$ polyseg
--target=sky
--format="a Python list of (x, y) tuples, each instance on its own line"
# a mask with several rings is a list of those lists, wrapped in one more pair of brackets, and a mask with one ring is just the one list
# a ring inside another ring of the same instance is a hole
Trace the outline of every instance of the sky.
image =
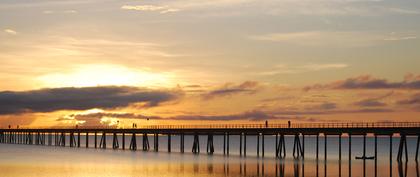
[(38, 127), (79, 125), (84, 126), (112, 125), (122, 127), (129, 127), (134, 123), (141, 125), (170, 124), (202, 124), (263, 123), (266, 119), (271, 123), (304, 122), (420, 121), (420, 0), (247, 0), (155, 0), (1, 0), (0, 5), (0, 126)]

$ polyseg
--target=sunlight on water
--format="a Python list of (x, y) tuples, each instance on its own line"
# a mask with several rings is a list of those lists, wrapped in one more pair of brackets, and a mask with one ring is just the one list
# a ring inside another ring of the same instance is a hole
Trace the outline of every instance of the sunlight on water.
[[(351, 168), (351, 176), (358, 177), (363, 176), (363, 161), (354, 159), (354, 156), (361, 154), (359, 139), (355, 137), (351, 166), (349, 166), (346, 144), (343, 138), (343, 153), (341, 166), (336, 156), (337, 149), (332, 137), (328, 147), (331, 151), (326, 164), (323, 159), (323, 147), (320, 145), (320, 158), (318, 162), (315, 160), (313, 143), (315, 138), (308, 137), (305, 164), (301, 161), (294, 161), (291, 157), (291, 150), (288, 146), (286, 161), (277, 160), (268, 153), (268, 157), (263, 159), (254, 157), (251, 155), (246, 158), (242, 158), (237, 155), (224, 156), (219, 154), (211, 156), (203, 155), (194, 155), (190, 153), (183, 154), (176, 152), (172, 153), (160, 152), (148, 152), (138, 151), (84, 148), (78, 148), (47, 146), (23, 145), (0, 144), (0, 166), (1, 176), (16, 177), (58, 177), (62, 176), (91, 177), (131, 176), (148, 177), (167, 177), (184, 176), (188, 177), (203, 176), (217, 177), (222, 176), (267, 176), (271, 177), (280, 176), (308, 176), (349, 177), (349, 167)], [(418, 177), (418, 168), (413, 158), (413, 148), (410, 144), (410, 160), (408, 164), (398, 165), (394, 158), (392, 169), (392, 176)], [(377, 168), (378, 176), (384, 177), (389, 176), (390, 168), (388, 151), (385, 146), (379, 146), (380, 157)], [(365, 166), (365, 177), (374, 177), (374, 160), (367, 160)], [(380, 139), (379, 144), (386, 145), (388, 139)], [(373, 147), (368, 144), (368, 155)], [(232, 154), (237, 153), (232, 147)], [(235, 140), (231, 144), (236, 147)], [(266, 138), (269, 143), (270, 138)], [(161, 149), (165, 149), (162, 144)]]

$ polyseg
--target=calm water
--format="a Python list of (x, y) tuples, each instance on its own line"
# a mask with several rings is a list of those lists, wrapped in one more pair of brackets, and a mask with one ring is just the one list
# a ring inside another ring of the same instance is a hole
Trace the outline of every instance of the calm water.
[[(328, 160), (324, 162), (324, 138), (320, 137), (319, 162), (315, 157), (315, 137), (305, 137), (305, 162), (292, 160), (293, 137), (286, 137), (287, 160), (275, 160), (274, 156), (275, 138), (266, 136), (265, 141), (265, 159), (256, 158), (256, 137), (247, 137), (247, 158), (239, 158), (239, 137), (231, 136), (230, 157), (222, 156), (223, 139), (216, 136), (214, 140), (216, 155), (210, 156), (205, 155), (206, 137), (200, 137), (201, 155), (194, 155), (190, 153), (179, 154), (179, 137), (172, 136), (172, 153), (166, 153), (167, 147), (166, 137), (160, 136), (159, 153), (138, 151), (85, 148), (85, 140), (82, 136), (82, 148), (46, 146), (0, 144), (0, 176), (21, 177), (52, 177), (69, 176), (92, 177), (117, 176), (157, 176), (161, 177), (182, 176), (275, 176), (305, 176), (309, 177), (318, 176), (339, 177), (341, 172), (341, 176), (349, 177), (348, 144), (348, 139), (343, 137), (342, 160), (341, 165), (338, 160), (338, 137), (328, 137)], [(394, 176), (419, 177), (419, 166), (414, 162), (416, 142), (416, 138), (408, 137), (409, 163), (399, 164), (395, 161), (399, 138), (394, 138), (392, 169), (389, 160), (389, 138), (378, 139), (378, 152), (377, 177), (384, 177)], [(373, 160), (361, 161), (353, 158), (362, 154), (362, 137), (352, 137), (352, 146), (351, 177), (374, 177), (375, 166)], [(370, 156), (374, 154), (373, 138), (367, 138), (367, 155)], [(186, 137), (186, 152), (190, 152), (192, 145), (192, 137)], [(112, 138), (111, 136), (107, 137), (108, 148), (112, 147)], [(89, 146), (94, 147), (93, 136), (89, 136)], [(141, 137), (137, 137), (137, 145), (141, 148)], [(153, 137), (149, 136), (149, 141), (153, 146)], [(126, 144), (130, 137), (126, 136)], [(100, 137), (98, 135), (98, 144)]]

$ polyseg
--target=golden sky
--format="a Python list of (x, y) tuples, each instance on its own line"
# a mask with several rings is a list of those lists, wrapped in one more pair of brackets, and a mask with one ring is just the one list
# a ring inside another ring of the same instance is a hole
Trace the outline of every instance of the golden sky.
[(36, 2), (27, 0), (6, 0), (0, 2), (0, 125), (42, 126), (63, 125), (110, 125), (129, 126), (133, 123), (146, 124), (260, 123), (266, 120), (273, 122), (286, 122), (290, 120), (297, 122), (400, 121), (420, 121), (420, 43), (419, 39), (420, 27), (420, 2), (416, 0), (399, 1), (383, 0), (283, 0), (279, 1), (233, 0), (215, 0), (211, 1), (191, 0), (158, 1), (94, 0), (41, 0)]

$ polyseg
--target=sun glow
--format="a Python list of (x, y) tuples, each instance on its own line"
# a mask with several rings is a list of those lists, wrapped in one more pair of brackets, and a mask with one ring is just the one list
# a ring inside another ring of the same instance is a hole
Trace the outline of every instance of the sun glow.
[(47, 74), (38, 78), (42, 83), (43, 87), (77, 87), (100, 86), (110, 85), (123, 86), (121, 85), (130, 86), (135, 86), (158, 87), (167, 86), (171, 84), (170, 77), (170, 73), (154, 73), (142, 70), (131, 69), (123, 66), (115, 65), (84, 65), (68, 72)]

